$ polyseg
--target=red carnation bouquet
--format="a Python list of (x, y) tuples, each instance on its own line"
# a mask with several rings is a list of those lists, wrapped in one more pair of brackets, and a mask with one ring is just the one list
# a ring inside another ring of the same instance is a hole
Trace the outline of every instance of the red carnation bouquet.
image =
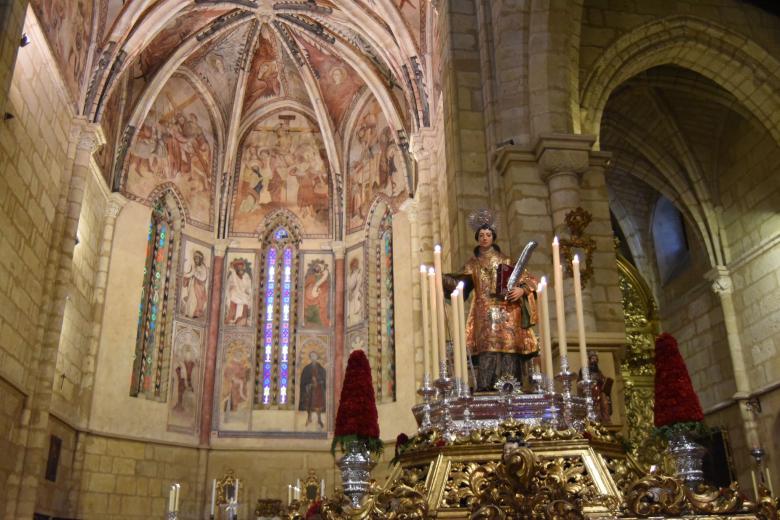
[(702, 423), (704, 417), (698, 396), (693, 388), (687, 368), (679, 351), (677, 342), (671, 334), (663, 333), (656, 338), (655, 345), (655, 389), (654, 418), (657, 433), (665, 437), (675, 432), (681, 432), (685, 431), (702, 433), (705, 429)]
[(381, 453), (383, 444), (379, 437), (378, 415), (377, 411), (369, 361), (362, 350), (355, 350), (350, 355), (345, 373), (340, 402), (336, 418), (335, 432), (332, 447), (334, 453), (337, 445), (343, 450), (347, 442), (358, 440), (366, 442), (370, 451), (374, 453)]

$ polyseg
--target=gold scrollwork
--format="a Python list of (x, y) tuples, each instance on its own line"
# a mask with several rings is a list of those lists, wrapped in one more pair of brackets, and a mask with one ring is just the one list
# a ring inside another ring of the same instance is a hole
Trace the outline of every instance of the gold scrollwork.
[(671, 515), (677, 516), (683, 514), (686, 504), (685, 487), (679, 479), (660, 474), (649, 474), (631, 484), (625, 494), (626, 506), (629, 512), (639, 517)]

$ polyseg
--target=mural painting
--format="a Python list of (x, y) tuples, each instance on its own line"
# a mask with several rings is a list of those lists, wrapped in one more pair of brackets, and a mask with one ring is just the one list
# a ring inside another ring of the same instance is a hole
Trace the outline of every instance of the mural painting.
[(211, 276), (211, 248), (185, 236), (182, 258), (182, 265), (180, 271), (178, 310), (178, 316), (198, 321), (204, 322), (207, 316), (209, 287)]
[(279, 96), (282, 91), (281, 86), (280, 69), (278, 61), (280, 50), (280, 44), (269, 25), (263, 24), (260, 29), (260, 33), (248, 76), (244, 101), (243, 112), (248, 113), (254, 103), (259, 99)]
[(112, 185), (111, 177), (112, 178), (117, 137), (119, 133), (119, 125), (122, 109), (122, 91), (124, 88), (125, 75), (119, 79), (118, 84), (108, 99), (104, 107), (100, 118), (100, 122), (106, 138), (106, 144), (99, 149), (95, 154), (95, 158), (108, 185)]
[(327, 400), (328, 377), (327, 373), (328, 347), (328, 336), (299, 336), (298, 360), (296, 364), (298, 368), (297, 381), (299, 381), (298, 404), (297, 408), (298, 412), (305, 412), (306, 417), (303, 429), (309, 431), (325, 431), (327, 424)]
[(364, 224), (374, 197), (380, 193), (385, 195), (392, 204), (398, 204), (407, 197), (407, 177), (405, 159), (395, 140), (395, 132), (388, 124), (376, 100), (372, 97), (359, 114), (349, 140), (348, 167), (348, 229), (353, 232)]
[(177, 321), (175, 326), (171, 364), (171, 381), (169, 386), (168, 409), (168, 430), (190, 432), (196, 431), (199, 416), (202, 372), (202, 342), (203, 334), (202, 330)]
[(127, 160), (128, 168), (125, 187), (125, 191), (130, 198), (145, 201), (157, 186), (164, 183), (173, 183), (182, 197), (188, 217), (198, 224), (209, 226), (212, 220), (212, 199), (213, 163), (215, 140), (211, 116), (205, 103), (188, 80), (174, 75), (164, 87), (137, 132), (134, 141), (129, 150)]
[(304, 253), (302, 267), (302, 278), (303, 296), (300, 300), (301, 304), (301, 320), (300, 328), (330, 328), (332, 322), (331, 315), (331, 308), (333, 284), (332, 273), (333, 273), (332, 256), (328, 254), (318, 254)]
[(308, 53), (310, 62), (319, 76), (320, 88), (323, 98), (329, 112), (335, 128), (339, 128), (344, 117), (348, 111), (363, 83), (359, 76), (347, 64), (331, 55), (304, 41), (303, 46)]
[(94, 4), (93, 0), (34, 0), (32, 4), (60, 68), (73, 101), (78, 105), (81, 100), (81, 87), (84, 83), (84, 78), (88, 56)]
[(252, 383), (253, 379), (252, 370), (253, 337), (249, 335), (226, 335), (223, 339), (223, 361), (221, 365), (219, 407), (221, 419), (220, 423), (223, 427), (230, 428), (243, 427), (242, 429), (248, 428), (253, 396)]
[(232, 251), (227, 254), (225, 264), (227, 272), (223, 307), (224, 311), (223, 325), (244, 327), (253, 325), (254, 312), (253, 307), (253, 286), (256, 261), (255, 256), (252, 252), (236, 252)]
[(156, 35), (150, 44), (146, 46), (132, 66), (129, 93), (130, 105), (134, 106), (141, 95), (156, 73), (164, 64), (173, 53), (183, 42), (206, 26), (210, 22), (228, 11), (228, 9), (208, 8), (210, 9), (192, 10), (185, 16), (177, 16)]
[(118, 17), (123, 7), (126, 2), (123, 0), (100, 0), (100, 23), (99, 28), (101, 42), (109, 34), (114, 22)]
[(238, 62), (243, 53), (250, 26), (249, 22), (244, 24), (217, 38), (209, 44), (201, 47), (186, 60), (184, 65), (195, 72), (207, 87), (216, 101), (224, 120), (229, 120), (231, 113), (238, 74)]
[(347, 314), (346, 325), (349, 327), (359, 324), (363, 321), (365, 314), (365, 265), (362, 243), (361, 245), (348, 251), (345, 259), (346, 265), (346, 284)]
[(231, 231), (237, 234), (251, 235), (257, 231), (266, 215), (275, 210), (283, 208), (288, 209), (299, 218), (306, 236), (328, 236), (330, 220), (329, 195), (329, 176), (322, 137), (316, 124), (300, 113), (285, 111), (266, 118), (256, 123), (243, 142), (232, 215)]
[(345, 350), (343, 358), (343, 367), (346, 368), (349, 357), (352, 352), (356, 350), (363, 350), (368, 353), (367, 340), (367, 332), (364, 327), (350, 332), (347, 335), (345, 346)]

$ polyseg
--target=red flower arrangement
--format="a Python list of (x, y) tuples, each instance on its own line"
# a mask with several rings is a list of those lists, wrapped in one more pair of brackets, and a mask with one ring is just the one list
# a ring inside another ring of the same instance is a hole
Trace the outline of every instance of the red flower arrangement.
[(377, 453), (382, 451), (382, 443), (379, 437), (378, 415), (377, 411), (369, 361), (362, 350), (355, 350), (350, 354), (344, 378), (339, 407), (337, 412), (332, 451), (339, 445), (343, 449), (346, 443), (353, 440), (361, 440), (367, 442), (370, 451)]
[(655, 390), (654, 419), (656, 428), (661, 429), (678, 425), (687, 424), (689, 428), (696, 429), (704, 418), (699, 399), (693, 388), (687, 368), (679, 351), (677, 342), (673, 336), (665, 332), (655, 339)]

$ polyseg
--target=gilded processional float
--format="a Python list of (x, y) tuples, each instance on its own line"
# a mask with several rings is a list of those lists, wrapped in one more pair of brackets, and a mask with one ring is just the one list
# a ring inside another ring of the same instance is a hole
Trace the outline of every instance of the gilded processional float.
[[(490, 299), (519, 302), (521, 327), (529, 321), (539, 324), (541, 356), (520, 356), (518, 366), (522, 379), (496, 369), (493, 357), (480, 368), (496, 372), (480, 379), (491, 382), (495, 391), (483, 392), (466, 352), (475, 353), (474, 343), (492, 334), (474, 323), (480, 296), (476, 293), (468, 319), (463, 311), (464, 295), (481, 290), (462, 273), (449, 277), (441, 272), (441, 249), (435, 247), (433, 268), (422, 267), (425, 378), (418, 391), (423, 401), (411, 409), (418, 423), (418, 433), (398, 448), (389, 477), (381, 484), (371, 480), (371, 449), (379, 442), (374, 399), (363, 413), (360, 404), (343, 413), (343, 396), (336, 428), (337, 439), (345, 442), (345, 455), (340, 461), (344, 493), (309, 506), (294, 500), (287, 508), (285, 518), (370, 519), (468, 518), (477, 519), (693, 518), (780, 519), (777, 499), (771, 496), (768, 481), (756, 483), (756, 501), (749, 500), (736, 482), (723, 489), (704, 484), (701, 466), (701, 449), (679, 428), (666, 449), (674, 467), (668, 474), (658, 469), (662, 461), (648, 468), (627, 451), (623, 440), (601, 423), (594, 394), (595, 381), (590, 377), (583, 319), (578, 260), (575, 255), (572, 267), (581, 369), (579, 376), (570, 370), (564, 320), (562, 270), (558, 238), (553, 243), (553, 271), (560, 361), (557, 373), (553, 372), (548, 294), (549, 286), (543, 277), (538, 283), (523, 269), (536, 244), (529, 243), (512, 269), (503, 256), (487, 254), (468, 271), (474, 281), (484, 267), (498, 283), (486, 290)], [(361, 350), (350, 357), (342, 396), (372, 394), (368, 364)], [(492, 250), (496, 235), (490, 212), (482, 211), (470, 219), (478, 244), (474, 257)], [(485, 309), (492, 332), (500, 331), (514, 310), (503, 304)], [(452, 288), (451, 299), (450, 341), (445, 341), (444, 287)], [(360, 417), (364, 412), (371, 427), (361, 430)], [(360, 391), (360, 381), (367, 377), (367, 392)], [(341, 421), (357, 426), (345, 428), (339, 431)], [(672, 338), (673, 354), (682, 359)], [(481, 230), (490, 230), (491, 237), (481, 236)], [(512, 360), (497, 365), (513, 367)]]

